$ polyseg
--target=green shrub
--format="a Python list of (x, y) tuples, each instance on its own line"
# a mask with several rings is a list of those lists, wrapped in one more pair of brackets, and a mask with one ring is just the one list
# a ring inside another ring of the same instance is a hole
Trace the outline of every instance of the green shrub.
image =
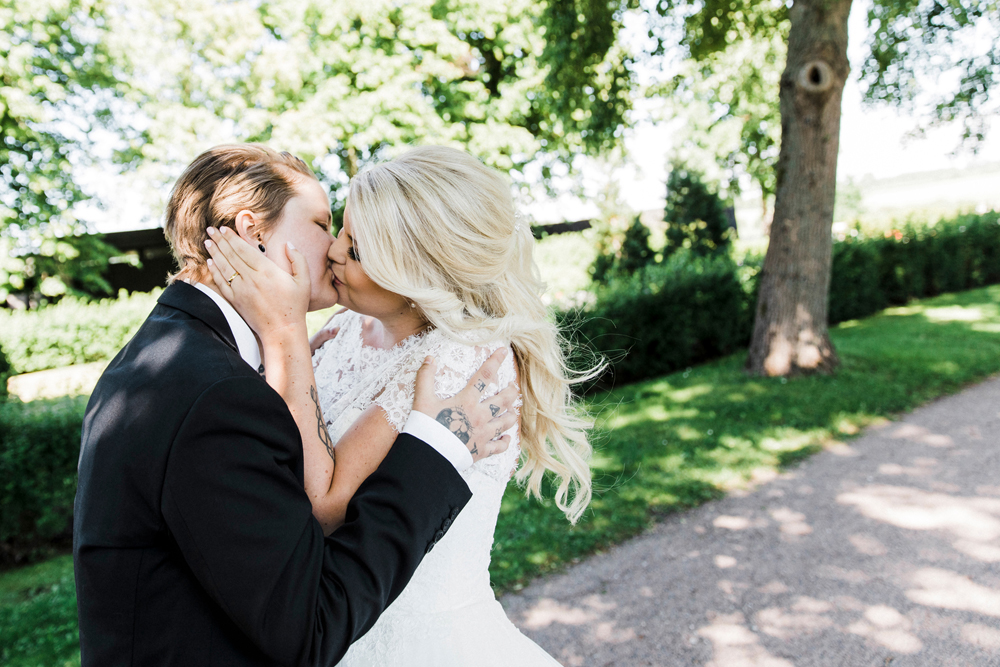
[(887, 305), (887, 297), (876, 278), (881, 270), (880, 261), (880, 249), (876, 243), (849, 237), (843, 242), (835, 243), (833, 247), (833, 263), (829, 309), (829, 318), (832, 323), (861, 317), (878, 311)]
[(8, 397), (7, 381), (12, 373), (10, 363), (1, 345), (0, 348), (0, 402)]
[(598, 254), (590, 269), (590, 274), (595, 283), (606, 284), (616, 276), (628, 276), (655, 262), (655, 254), (650, 244), (650, 231), (641, 221), (640, 216), (635, 216), (634, 220), (626, 230), (622, 239), (620, 247), (615, 251), (607, 251)]
[(700, 257), (684, 252), (677, 253), (664, 263), (650, 266), (631, 275), (613, 279), (607, 287), (598, 290), (596, 302), (587, 307), (557, 314), (557, 318), (572, 340), (583, 344), (577, 348), (595, 351), (611, 360), (613, 367), (611, 377), (604, 377), (601, 384), (620, 384), (659, 375), (731, 352), (747, 342), (750, 328), (747, 293), (736, 264), (727, 256)]
[(0, 403), (0, 561), (17, 562), (47, 554), (53, 546), (68, 546), (71, 534), (72, 512), (75, 493), (81, 427), (86, 403), (84, 399), (35, 402), (28, 403), (13, 401)]
[(830, 298), (830, 322), (834, 323), (866, 316), (891, 305), (903, 305), (912, 299), (965, 290), (1000, 282), (1000, 212), (991, 212), (983, 214), (965, 214), (927, 226), (917, 226), (910, 223), (879, 237), (866, 237), (857, 230), (842, 241), (834, 244)]
[[(597, 288), (594, 302), (588, 306), (557, 314), (558, 321), (574, 340), (610, 359), (613, 370), (597, 385), (620, 384), (657, 376), (728, 353), (747, 343), (752, 328), (762, 256), (746, 256), (737, 264), (726, 254), (704, 257), (682, 249), (663, 263), (612, 278), (607, 286)], [(1000, 283), (1000, 213), (992, 212), (980, 215), (968, 214), (922, 227), (909, 224), (887, 236), (867, 237), (858, 231), (833, 245), (829, 314), (831, 323), (868, 316), (886, 307), (905, 304), (912, 299)], [(591, 365), (584, 359), (576, 361), (581, 368)]]
[(710, 254), (725, 250), (729, 246), (731, 231), (723, 200), (704, 183), (702, 175), (681, 165), (675, 165), (668, 178), (664, 220), (667, 224), (665, 256), (686, 248), (697, 254)]
[(133, 335), (154, 306), (160, 291), (148, 293), (123, 294), (116, 299), (106, 299), (95, 303), (67, 296), (57, 304), (34, 311), (17, 311), (0, 315), (0, 344), (6, 352), (15, 373), (23, 373), (111, 359)]

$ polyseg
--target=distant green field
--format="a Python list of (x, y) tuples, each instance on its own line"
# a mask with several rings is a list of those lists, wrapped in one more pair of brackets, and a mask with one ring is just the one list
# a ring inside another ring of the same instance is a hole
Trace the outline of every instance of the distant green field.
[(578, 291), (586, 288), (590, 282), (588, 270), (597, 255), (595, 233), (591, 230), (549, 236), (536, 242), (535, 251), (535, 260), (539, 267), (542, 278), (547, 287), (546, 294), (553, 302), (558, 303), (571, 296)]

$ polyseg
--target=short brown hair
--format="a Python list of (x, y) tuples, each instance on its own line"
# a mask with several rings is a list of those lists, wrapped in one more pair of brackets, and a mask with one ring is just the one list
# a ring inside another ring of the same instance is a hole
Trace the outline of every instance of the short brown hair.
[(170, 282), (187, 273), (200, 273), (206, 265), (209, 255), (204, 245), (209, 227), (228, 227), (235, 230), (235, 218), (241, 210), (250, 210), (260, 216), (259, 230), (265, 232), (276, 224), (286, 204), (296, 193), (294, 186), (296, 179), (302, 176), (316, 178), (304, 161), (288, 152), (279, 152), (259, 144), (218, 145), (199, 155), (185, 170), (172, 189), (166, 210), (165, 233), (180, 271), (169, 278)]

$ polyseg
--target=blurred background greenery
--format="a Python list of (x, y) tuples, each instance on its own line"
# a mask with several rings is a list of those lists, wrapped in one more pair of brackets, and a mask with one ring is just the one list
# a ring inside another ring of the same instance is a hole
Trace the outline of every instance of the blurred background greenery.
[[(570, 527), (556, 508), (509, 489), (500, 515), (490, 575), (501, 593), (637, 533), (659, 518), (767, 476), (874, 423), (1000, 370), (1000, 161), (987, 131), (999, 108), (993, 85), (1000, 77), (1000, 8), (995, 1), (934, 3), (935, 11), (909, 0), (854, 2), (849, 53), (855, 73), (847, 85), (841, 159), (851, 166), (837, 183), (834, 209), (821, 226), (835, 241), (825, 260), (831, 276), (824, 318), (841, 363), (835, 373), (764, 378), (744, 374), (780, 183), (783, 117), (778, 95), (797, 9), (812, 2), (581, 0), (267, 1), (157, 0), (9, 0), (0, 6), (0, 300), (0, 576), (0, 664), (21, 666), (79, 664), (70, 543), (80, 425), (88, 394), (105, 366), (151, 310), (160, 291), (118, 291), (117, 274), (164, 266), (102, 233), (157, 228), (169, 186), (195, 154), (217, 143), (258, 140), (303, 156), (330, 191), (335, 218), (342, 213), (347, 180), (364, 166), (418, 143), (457, 145), (511, 176), (512, 190), (538, 238), (534, 254), (548, 288), (542, 297), (567, 336), (574, 363), (585, 366), (598, 354), (611, 361), (609, 372), (581, 390), (595, 418), (595, 500), (579, 526)], [(885, 109), (902, 109), (914, 134), (947, 132), (946, 145), (916, 174), (917, 139), (887, 172), (866, 122), (885, 128)], [(639, 153), (655, 156), (652, 181), (634, 168)], [(330, 312), (310, 314), (311, 331), (323, 325)], [(941, 53), (952, 65), (940, 76)]]

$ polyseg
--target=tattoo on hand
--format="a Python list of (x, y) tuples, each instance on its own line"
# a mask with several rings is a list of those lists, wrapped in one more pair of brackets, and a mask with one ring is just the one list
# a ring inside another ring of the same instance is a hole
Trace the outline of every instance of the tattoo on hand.
[(468, 445), (473, 429), (469, 420), (464, 411), (459, 408), (445, 408), (439, 412), (436, 418), (438, 422), (445, 426), (457, 437), (465, 444)]
[(475, 387), (478, 391), (482, 392), (485, 388), (486, 386), (484, 381), (483, 380), (479, 380), (475, 385)]
[(321, 441), (324, 445), (331, 459), (335, 461), (335, 457), (334, 444), (326, 428), (321, 409), (318, 400), (318, 395), (315, 386), (310, 386), (310, 397), (314, 403), (317, 421), (318, 435)]
[(496, 405), (490, 404), (489, 409), (490, 407), (491, 414), (494, 419), (500, 412), (500, 407)]

